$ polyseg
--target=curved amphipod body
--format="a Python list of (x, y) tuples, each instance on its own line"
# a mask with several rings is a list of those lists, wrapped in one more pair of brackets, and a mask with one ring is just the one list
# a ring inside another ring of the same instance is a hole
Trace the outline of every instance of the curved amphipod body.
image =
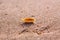
[(21, 20), (25, 23), (34, 23), (36, 19), (34, 18), (24, 18)]

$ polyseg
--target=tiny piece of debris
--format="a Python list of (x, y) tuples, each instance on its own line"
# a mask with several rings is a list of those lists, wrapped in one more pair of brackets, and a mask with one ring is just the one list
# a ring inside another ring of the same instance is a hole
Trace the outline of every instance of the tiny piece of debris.
[(4, 14), (7, 15), (9, 14)]
[(35, 17), (33, 14), (31, 17)]
[(20, 34), (26, 32), (30, 32), (26, 29), (25, 28), (22, 32), (21, 30), (21, 33), (18, 34)]

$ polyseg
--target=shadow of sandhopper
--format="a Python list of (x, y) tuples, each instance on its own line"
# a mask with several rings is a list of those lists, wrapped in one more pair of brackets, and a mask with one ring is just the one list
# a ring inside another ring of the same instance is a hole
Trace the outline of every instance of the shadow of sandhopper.
[(34, 24), (35, 23), (31, 22), (29, 23), (23, 23), (21, 24), (25, 27), (28, 27)]

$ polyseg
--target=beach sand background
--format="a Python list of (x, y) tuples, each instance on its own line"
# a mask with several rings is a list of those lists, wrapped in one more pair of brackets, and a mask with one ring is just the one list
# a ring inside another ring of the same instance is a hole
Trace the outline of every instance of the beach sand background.
[[(0, 40), (60, 40), (60, 0), (0, 0)], [(21, 19), (21, 18), (25, 18), (26, 17), (34, 17), (36, 20), (34, 24), (23, 24), (22, 20)]]

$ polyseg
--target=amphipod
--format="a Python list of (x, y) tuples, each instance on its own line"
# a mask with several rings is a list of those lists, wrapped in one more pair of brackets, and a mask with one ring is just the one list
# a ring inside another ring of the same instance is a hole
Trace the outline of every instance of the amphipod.
[(37, 20), (34, 18), (24, 18), (21, 20), (25, 23), (33, 23)]

